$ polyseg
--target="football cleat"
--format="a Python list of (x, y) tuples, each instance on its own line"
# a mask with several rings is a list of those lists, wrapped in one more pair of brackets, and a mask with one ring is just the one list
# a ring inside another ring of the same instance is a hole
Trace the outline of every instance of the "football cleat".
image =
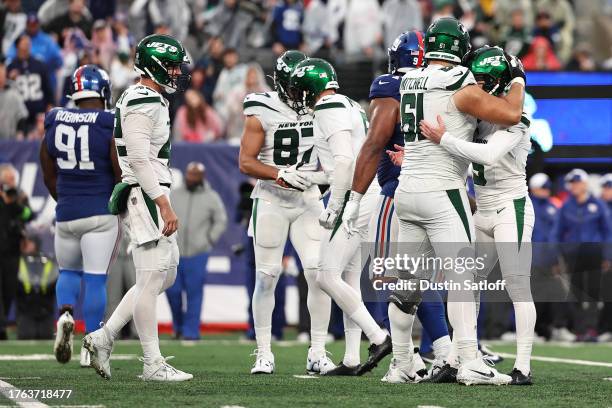
[[(174, 357), (172, 356), (167, 357), (160, 357), (150, 364), (145, 363), (143, 367), (143, 374), (139, 377), (144, 381), (176, 382), (192, 380), (193, 375), (177, 369), (166, 362)], [(145, 362), (142, 358), (139, 360)]]
[(385, 375), (381, 380), (382, 382), (395, 383), (417, 383), (423, 380), (427, 373), (425, 366), (421, 358), (418, 354), (413, 354), (409, 362), (401, 362), (395, 358), (392, 359), (390, 364), (389, 369)]
[(274, 355), (270, 352), (260, 352), (257, 350), (251, 355), (256, 355), (256, 360), (250, 372), (252, 374), (273, 374), (275, 365), (274, 360)]
[(89, 352), (90, 358), (90, 365), (104, 379), (111, 380), (110, 358), (113, 347), (113, 342), (107, 328), (103, 327), (86, 335), (83, 339), (83, 347)]
[(90, 356), (88, 350), (83, 347), (81, 347), (80, 356), (80, 366), (84, 368), (89, 367), (90, 365)]
[(461, 365), (457, 373), (457, 382), (467, 385), (475, 385), (479, 384), (486, 385), (508, 385), (513, 380), (510, 376), (500, 373), (494, 368), (486, 364), (483, 358), (476, 358), (476, 359)]
[(321, 375), (330, 376), (359, 376), (358, 371), (360, 367), (359, 365), (355, 366), (347, 366), (341, 361), (335, 368), (326, 372)]
[(322, 354), (316, 355), (311, 347), (308, 352), (306, 367), (306, 372), (309, 374), (318, 374), (325, 375), (328, 371), (332, 370), (337, 367), (328, 356), (326, 350)]
[(531, 374), (531, 372), (526, 375), (523, 374), (519, 369), (515, 368), (513, 368), (512, 372), (509, 374), (512, 379), (511, 383), (509, 384), (514, 385), (531, 385), (533, 384)]
[(438, 366), (434, 365), (433, 364), (427, 379), (427, 382), (436, 383), (457, 383), (457, 375), (458, 369), (453, 367), (447, 363), (442, 364), (444, 365)]
[(381, 360), (392, 352), (392, 346), (391, 337), (387, 335), (383, 343), (378, 345), (374, 344), (371, 344), (368, 349), (369, 354), (367, 359), (364, 363), (359, 366), (357, 373), (358, 375), (362, 375), (374, 369)]
[(59, 363), (66, 364), (71, 360), (73, 347), (74, 320), (71, 314), (66, 310), (59, 318), (56, 325), (56, 337), (54, 345), (54, 354), (56, 359)]
[(479, 352), (480, 351), (484, 359), (490, 361), (493, 365), (501, 363), (504, 359), (504, 358), (494, 352), (487, 346), (481, 343)]

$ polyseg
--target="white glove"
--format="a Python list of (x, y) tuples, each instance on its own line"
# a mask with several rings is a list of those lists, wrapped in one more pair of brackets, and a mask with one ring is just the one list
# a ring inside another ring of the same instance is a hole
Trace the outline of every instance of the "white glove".
[(327, 229), (333, 229), (335, 225), (339, 215), (342, 209), (343, 203), (335, 200), (330, 200), (327, 206), (321, 213), (319, 217), (319, 224), (323, 227)]
[(286, 169), (291, 172), (296, 172), (309, 181), (311, 185), (313, 184), (322, 185), (329, 184), (329, 178), (324, 171), (307, 171), (299, 170), (304, 163), (299, 162)]
[(277, 180), (281, 180), (288, 185), (296, 190), (303, 191), (312, 185), (312, 182), (303, 176), (303, 173), (298, 171), (293, 167), (280, 169), (278, 173)]
[(343, 227), (348, 234), (352, 235), (358, 231), (356, 224), (358, 219), (360, 206), (360, 201), (363, 195), (352, 190), (349, 197), (349, 200), (345, 206), (342, 218), (343, 222)]

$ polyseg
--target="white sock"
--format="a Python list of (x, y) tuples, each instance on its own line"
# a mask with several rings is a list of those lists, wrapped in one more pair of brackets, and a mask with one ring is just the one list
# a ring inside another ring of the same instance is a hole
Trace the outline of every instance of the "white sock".
[(151, 363), (161, 357), (161, 353), (159, 347), (157, 319), (156, 315), (157, 297), (162, 287), (168, 271), (148, 270), (140, 270), (136, 269), (136, 287), (133, 316), (142, 347), (145, 364)]
[(311, 347), (314, 353), (320, 355), (325, 353), (325, 343), (327, 336), (329, 324), (331, 308), (331, 299), (320, 287), (316, 281), (318, 269), (305, 268), (304, 273), (308, 286), (307, 304), (310, 316), (311, 326)]
[(259, 353), (271, 352), (271, 323), (275, 300), (274, 293), (278, 277), (274, 277), (270, 275), (257, 271), (256, 278), (256, 283), (252, 301), (252, 306), (255, 332), (258, 350)]
[(382, 344), (385, 340), (387, 335), (378, 325), (369, 313), (367, 309), (363, 303), (360, 303), (358, 309), (351, 316), (350, 314), (350, 319), (354, 322), (360, 327), (371, 342), (377, 345)]
[(395, 304), (391, 302), (388, 307), (388, 313), (391, 329), (391, 334), (393, 349), (393, 357), (400, 361), (406, 362), (410, 360), (414, 348), (412, 338), (412, 330), (415, 316), (401, 311)]
[(133, 318), (134, 302), (136, 290), (136, 286), (134, 284), (126, 293), (104, 326), (107, 328), (112, 341), (119, 337), (121, 331), (126, 324)]
[(530, 362), (534, 337), (534, 333), (536, 318), (536, 312), (534, 302), (513, 302), (515, 313), (516, 330), (517, 340), (517, 355), (514, 367), (518, 369), (524, 374), (526, 375), (530, 373)]
[(449, 335), (447, 335), (434, 340), (432, 346), (434, 355), (437, 360), (443, 361), (447, 361), (449, 355), (451, 350), (452, 344), (451, 340)]
[(458, 354), (457, 345), (456, 347), (456, 342), (454, 339), (451, 341), (451, 345), (449, 353), (446, 360), (449, 365), (454, 368), (457, 368), (459, 365)]
[(343, 360), (343, 364), (351, 368), (360, 364), (360, 347), (362, 331), (357, 324), (344, 314), (343, 318), (345, 331), (345, 352)]
[(476, 330), (476, 317), (475, 304), (473, 301), (469, 302), (453, 300), (451, 297), (453, 291), (449, 291), (448, 314), (450, 322), (454, 330), (453, 335), (453, 342), (455, 342), (460, 363), (464, 363), (476, 359), (478, 354)]

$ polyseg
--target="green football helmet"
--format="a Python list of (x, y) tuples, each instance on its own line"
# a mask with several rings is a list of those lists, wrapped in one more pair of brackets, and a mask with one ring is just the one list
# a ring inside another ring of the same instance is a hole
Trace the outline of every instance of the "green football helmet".
[(290, 78), (290, 96), (294, 103), (298, 113), (303, 115), (310, 109), (314, 108), (318, 96), (327, 89), (339, 89), (336, 72), (332, 65), (324, 59), (314, 58), (307, 58), (298, 64), (294, 69)]
[[(138, 44), (136, 49), (135, 64), (135, 70), (141, 75), (148, 77), (163, 88), (165, 92), (171, 94), (177, 91), (183, 91), (188, 87), (190, 79), (189, 71), (187, 66), (190, 62), (186, 52), (183, 46), (178, 40), (166, 35), (153, 34), (142, 39)], [(175, 67), (180, 68), (180, 73), (171, 75), (170, 70)]]
[(298, 63), (308, 58), (304, 53), (294, 50), (289, 50), (282, 54), (277, 60), (273, 76), (274, 88), (283, 102), (292, 107), (294, 102), (290, 100), (289, 93), (289, 85), (291, 73)]
[(501, 95), (511, 81), (510, 67), (503, 50), (499, 47), (493, 47), (487, 45), (467, 54), (464, 59), (463, 65), (469, 68), (478, 82), (483, 82), (483, 90), (495, 96)]
[(464, 56), (471, 49), (470, 38), (469, 34), (461, 22), (454, 18), (450, 17), (443, 17), (431, 24), (426, 33), (424, 46), (425, 50), (425, 60), (443, 60), (459, 64)]

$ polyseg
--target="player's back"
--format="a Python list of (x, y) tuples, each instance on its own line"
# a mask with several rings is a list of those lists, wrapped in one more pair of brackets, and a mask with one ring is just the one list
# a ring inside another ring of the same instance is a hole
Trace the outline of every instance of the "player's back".
[(453, 94), (464, 87), (476, 83), (468, 68), (461, 66), (445, 66), (433, 64), (427, 67), (410, 71), (405, 74), (400, 85), (401, 102), (400, 100), (401, 126), (405, 142), (405, 152), (400, 179), (400, 189), (409, 192), (422, 192), (437, 191), (460, 188), (465, 185), (465, 177), (469, 164), (467, 160), (453, 156), (440, 146), (429, 141), (420, 132), (419, 123), (424, 120), (437, 125), (437, 115), (441, 116), (448, 132), (463, 140), (471, 140), (476, 124), (476, 119), (457, 110), (452, 99)]
[(56, 211), (57, 221), (66, 221), (98, 215), (109, 214), (107, 206), (114, 184), (114, 176), (110, 155), (113, 132), (113, 113), (95, 109), (71, 109), (57, 108), (50, 111), (45, 118), (45, 143), (57, 166), (57, 191), (58, 199)]
[[(496, 137), (518, 138), (518, 143), (507, 153), (502, 156), (498, 161), (491, 165), (472, 164), (474, 184), (478, 208), (494, 208), (496, 204), (524, 197), (528, 194), (526, 178), (526, 167), (527, 159), (531, 146), (531, 141), (529, 127), (530, 121), (523, 115), (519, 123), (506, 129), (507, 134), (496, 135)], [(487, 144), (496, 132), (503, 129), (501, 126), (482, 121), (478, 125), (474, 138), (475, 143)]]
[[(395, 151), (394, 145), (404, 146), (404, 137), (401, 131), (400, 124), (396, 123), (391, 137), (388, 141), (381, 155), (377, 170), (377, 176), (378, 182), (382, 189), (382, 194), (392, 197), (399, 182), (400, 168), (393, 163), (386, 152), (388, 150)], [(400, 94), (399, 92), (402, 76), (389, 74), (385, 74), (376, 78), (372, 83), (370, 89), (369, 99), (372, 100), (380, 98), (393, 98), (400, 102)]]

